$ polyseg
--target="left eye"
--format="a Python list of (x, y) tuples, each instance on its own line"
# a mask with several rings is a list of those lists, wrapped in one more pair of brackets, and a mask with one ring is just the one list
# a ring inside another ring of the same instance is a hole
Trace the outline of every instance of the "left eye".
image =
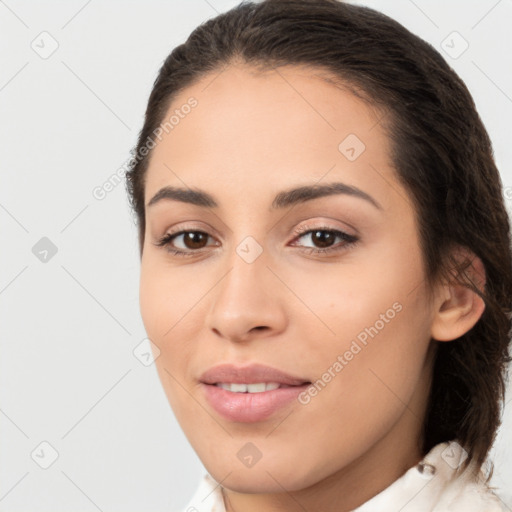
[[(326, 228), (314, 228), (316, 229), (299, 230), (302, 234), (296, 239), (308, 238), (312, 243), (320, 246), (319, 248), (314, 246), (312, 247), (304, 247), (307, 251), (323, 253), (322, 252), (334, 251), (352, 245), (358, 241), (357, 237), (348, 234), (342, 231)], [(336, 238), (340, 239), (344, 242), (341, 246), (333, 247), (333, 244)]]

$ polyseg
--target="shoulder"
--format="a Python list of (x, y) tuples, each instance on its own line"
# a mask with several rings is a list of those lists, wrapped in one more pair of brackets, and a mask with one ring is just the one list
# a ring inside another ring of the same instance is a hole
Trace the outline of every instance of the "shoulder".
[(482, 467), (478, 467), (473, 464), (463, 472), (460, 467), (467, 453), (456, 441), (439, 444), (430, 454), (438, 472), (442, 483), (442, 490), (433, 512), (443, 512), (448, 511), (459, 512), (510, 512), (510, 510), (491, 486), (487, 482)]
[(403, 512), (512, 512), (486, 482), (482, 468), (476, 468), (474, 464), (464, 471), (461, 465), (467, 452), (456, 442), (443, 442), (433, 447), (420, 463), (406, 471), (402, 476), (388, 487), (359, 507), (353, 512), (395, 512), (399, 510)]
[(448, 511), (459, 512), (510, 512), (510, 510), (506, 505), (488, 484), (486, 484), (482, 473), (476, 478), (458, 477), (451, 484), (446, 487), (440, 499), (433, 512), (443, 512)]

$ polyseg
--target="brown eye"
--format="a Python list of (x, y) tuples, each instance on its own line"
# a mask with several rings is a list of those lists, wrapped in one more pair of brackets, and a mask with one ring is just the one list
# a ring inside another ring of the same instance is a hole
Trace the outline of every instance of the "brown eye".
[[(297, 240), (305, 239), (314, 245), (310, 246), (295, 243), (292, 245), (298, 245), (304, 251), (312, 253), (324, 253), (340, 251), (356, 244), (358, 240), (357, 236), (350, 235), (342, 231), (325, 227), (310, 228), (306, 227), (298, 230), (300, 234), (296, 239)], [(341, 241), (336, 244), (334, 243), (337, 239)]]
[(184, 230), (174, 233), (168, 233), (161, 238), (155, 245), (163, 247), (172, 254), (182, 256), (187, 256), (199, 253), (207, 246), (208, 238), (211, 237), (208, 233), (197, 230)]
[(313, 243), (320, 247), (330, 247), (334, 242), (337, 236), (333, 232), (320, 230), (316, 230), (311, 232), (311, 239)]
[[(188, 231), (186, 232), (182, 232), (184, 245), (188, 249), (199, 249), (205, 247), (209, 235), (206, 233), (198, 231)], [(181, 236), (179, 234), (172, 237)]]

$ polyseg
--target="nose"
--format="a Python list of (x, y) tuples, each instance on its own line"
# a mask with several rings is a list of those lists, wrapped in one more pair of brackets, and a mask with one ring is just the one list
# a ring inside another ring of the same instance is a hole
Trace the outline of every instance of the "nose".
[(211, 292), (211, 299), (212, 303), (206, 321), (207, 327), (218, 336), (234, 342), (241, 342), (259, 338), (274, 336), (286, 328), (287, 319), (283, 300), (286, 300), (285, 289), (273, 271), (268, 268), (266, 259), (263, 254), (250, 264), (236, 253), (230, 260), (228, 270)]

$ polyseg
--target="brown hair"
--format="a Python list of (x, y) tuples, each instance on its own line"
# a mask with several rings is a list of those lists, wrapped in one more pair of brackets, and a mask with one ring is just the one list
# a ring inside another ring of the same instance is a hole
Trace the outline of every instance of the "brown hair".
[[(198, 26), (184, 43), (174, 48), (161, 67), (149, 98), (144, 122), (127, 175), (129, 198), (138, 223), (141, 256), (145, 234), (144, 183), (150, 155), (141, 151), (161, 123), (176, 95), (209, 72), (220, 71), (226, 64), (241, 61), (263, 70), (284, 65), (310, 65), (326, 71), (337, 81), (387, 114), (385, 122), (392, 145), (392, 157), (397, 174), (414, 202), (424, 260), (426, 280), (430, 286), (439, 278), (453, 279), (453, 270), (459, 280), (484, 299), (486, 307), (477, 324), (463, 336), (448, 343), (437, 343), (432, 384), (423, 434), (423, 454), (442, 441), (456, 440), (469, 452), (464, 468), (474, 459), (480, 467), (494, 442), (501, 419), (501, 405), (504, 399), (506, 364), (511, 361), (509, 354), (512, 301), (512, 257), (509, 219), (503, 200), (501, 180), (493, 158), (491, 143), (468, 90), (462, 81), (433, 47), (387, 16), (369, 8), (347, 4), (334, 0), (265, 0), (261, 3), (243, 2), (236, 7)], [(468, 264), (450, 259), (450, 249), (458, 246), (467, 247), (482, 260), (486, 273), (486, 288), (481, 292), (463, 272)]]

